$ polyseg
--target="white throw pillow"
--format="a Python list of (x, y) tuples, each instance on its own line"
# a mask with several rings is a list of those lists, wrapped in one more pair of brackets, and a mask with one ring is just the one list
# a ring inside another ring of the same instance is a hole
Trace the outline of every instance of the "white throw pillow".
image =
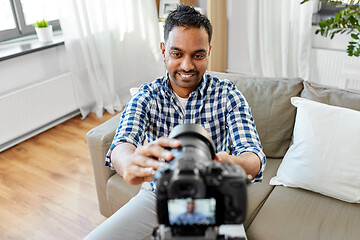
[(297, 187), (313, 191), (348, 202), (356, 203), (360, 203), (360, 111), (328, 105), (297, 97), (294, 97), (290, 100), (297, 110), (293, 136), (293, 142), (286, 154), (279, 168), (276, 176), (271, 179), (270, 185), (282, 185), (290, 187)]

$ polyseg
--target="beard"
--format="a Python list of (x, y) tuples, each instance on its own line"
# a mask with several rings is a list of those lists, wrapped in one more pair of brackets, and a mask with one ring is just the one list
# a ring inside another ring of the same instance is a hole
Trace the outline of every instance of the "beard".
[[(172, 82), (173, 82), (178, 86), (182, 88), (193, 88), (197, 87), (200, 83), (202, 79), (202, 76), (199, 76), (199, 71), (195, 70), (188, 71), (180, 70), (175, 70), (171, 73), (170, 71), (169, 74), (170, 78)], [(187, 78), (188, 77), (183, 77), (183, 75), (191, 75), (191, 77)]]

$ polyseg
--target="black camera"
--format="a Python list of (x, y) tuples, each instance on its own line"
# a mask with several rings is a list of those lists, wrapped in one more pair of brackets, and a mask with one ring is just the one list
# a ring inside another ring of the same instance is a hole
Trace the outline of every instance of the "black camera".
[[(205, 129), (201, 125), (195, 124), (183, 124), (175, 127), (168, 137), (175, 138), (181, 141), (181, 147), (170, 150), (174, 153), (174, 159), (157, 171), (154, 176), (156, 182), (157, 192), (157, 214), (159, 223), (171, 228), (172, 234), (177, 235), (201, 235), (210, 226), (219, 226), (223, 224), (240, 224), (245, 220), (247, 205), (247, 197), (246, 188), (247, 182), (246, 175), (242, 167), (229, 163), (222, 163), (214, 161), (215, 155), (215, 151), (212, 140)], [(194, 217), (191, 218), (189, 212), (193, 212)], [(196, 204), (196, 211), (193, 210)]]

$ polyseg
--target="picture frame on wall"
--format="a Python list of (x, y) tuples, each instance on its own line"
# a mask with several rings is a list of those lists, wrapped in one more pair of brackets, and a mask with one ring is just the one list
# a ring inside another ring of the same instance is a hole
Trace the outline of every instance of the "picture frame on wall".
[(159, 19), (166, 19), (168, 15), (172, 10), (176, 9), (176, 7), (180, 4), (179, 1), (180, 0), (160, 0), (159, 5)]

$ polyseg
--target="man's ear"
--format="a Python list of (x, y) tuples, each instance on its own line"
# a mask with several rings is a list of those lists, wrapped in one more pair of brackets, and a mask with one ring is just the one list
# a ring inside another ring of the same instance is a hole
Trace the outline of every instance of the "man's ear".
[(163, 42), (160, 43), (160, 48), (163, 56), (165, 59), (165, 43)]
[(211, 52), (212, 46), (212, 45), (209, 46), (209, 51), (208, 55), (209, 57)]

